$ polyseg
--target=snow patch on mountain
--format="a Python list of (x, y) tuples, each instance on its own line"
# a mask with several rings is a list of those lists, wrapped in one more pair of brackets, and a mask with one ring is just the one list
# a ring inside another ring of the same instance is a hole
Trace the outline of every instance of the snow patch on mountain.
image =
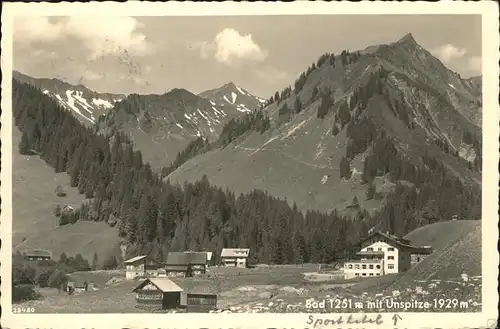
[[(107, 109), (111, 109), (113, 106), (114, 105), (110, 102), (106, 100), (93, 98), (91, 102), (97, 106), (101, 106)], [(116, 103), (116, 100), (115, 101)]]
[(236, 86), (235, 85), (236, 88), (241, 94), (246, 95), (246, 94), (240, 87)]

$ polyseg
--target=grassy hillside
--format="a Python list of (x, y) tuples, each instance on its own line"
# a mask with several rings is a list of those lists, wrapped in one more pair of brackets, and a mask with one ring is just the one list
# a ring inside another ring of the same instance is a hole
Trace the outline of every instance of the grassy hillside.
[[(334, 137), (331, 132), (332, 123), (331, 119), (317, 119), (315, 111), (303, 111), (281, 128), (268, 130), (262, 135), (256, 132), (248, 136), (243, 140), (229, 145), (223, 149), (214, 151), (195, 157), (168, 176), (171, 182), (180, 183), (199, 180), (205, 174), (213, 185), (228, 187), (231, 190), (240, 193), (255, 189), (267, 190), (271, 195), (282, 198), (286, 197), (291, 202), (295, 201), (299, 209), (306, 210), (312, 209), (328, 212), (335, 208), (341, 210), (351, 203), (355, 195), (364, 209), (371, 210), (379, 206), (379, 202), (375, 200), (366, 201), (365, 193), (366, 187), (361, 183), (359, 175), (354, 175), (351, 181), (340, 180), (339, 169), (341, 155), (345, 154), (346, 139), (344, 131)], [(353, 161), (352, 168), (359, 172), (363, 169), (361, 161)]]
[[(373, 158), (365, 162), (383, 131), (394, 142), (398, 155), (396, 163), (405, 161), (415, 167), (421, 167), (423, 158), (431, 157), (444, 166), (446, 171), (467, 184), (476, 187), (481, 184), (480, 161), (480, 144), (476, 138), (482, 130), (464, 115), (465, 104), (476, 104), (471, 87), (421, 47), (409, 35), (395, 43), (383, 47), (372, 53), (358, 56), (343, 55), (313, 64), (297, 81), (293, 91), (267, 104), (263, 111), (270, 118), (272, 127), (263, 133), (247, 132), (224, 149), (195, 157), (181, 166), (168, 177), (172, 182), (197, 181), (205, 174), (213, 184), (226, 187), (238, 193), (257, 188), (294, 203), (302, 210), (313, 209), (328, 212), (336, 209), (342, 212), (356, 196), (362, 207), (369, 211), (379, 208), (381, 203), (375, 200), (366, 200), (367, 185), (360, 182), (362, 172), (368, 167), (368, 176), (381, 176), (389, 172), (389, 165), (381, 165), (374, 171)], [(394, 184), (399, 179), (417, 183), (417, 175), (409, 175), (410, 170), (395, 168), (392, 172)], [(346, 157), (353, 175), (350, 181), (340, 178), (340, 167)], [(379, 148), (376, 156), (382, 159), (389, 159)], [(465, 142), (464, 133), (474, 136)]]
[[(59, 219), (54, 215), (54, 209), (57, 204), (78, 207), (84, 198), (76, 189), (69, 186), (69, 176), (65, 173), (55, 173), (53, 168), (49, 167), (37, 155), (29, 156), (20, 155), (18, 149), (21, 134), (17, 127), (13, 127), (13, 208), (12, 235), (13, 251), (23, 251), (27, 249), (38, 248), (51, 250), (56, 260), (63, 251), (69, 255), (80, 253), (91, 262), (94, 252), (97, 252), (100, 260), (104, 260), (113, 249), (119, 241), (116, 230), (101, 222), (79, 222), (73, 225), (58, 226)], [(57, 185), (61, 185), (67, 193), (67, 197), (58, 197), (55, 192)]]
[(469, 277), (476, 276), (481, 276), (481, 263), (482, 259), (481, 246), (481, 221), (446, 221), (425, 226), (417, 229), (408, 234), (406, 238), (411, 239), (412, 243), (422, 245), (431, 245), (434, 249), (433, 253), (406, 273), (403, 277), (395, 281), (394, 286), (404, 286), (410, 281), (420, 280), (424, 281), (431, 280), (448, 280), (459, 279), (465, 272)]

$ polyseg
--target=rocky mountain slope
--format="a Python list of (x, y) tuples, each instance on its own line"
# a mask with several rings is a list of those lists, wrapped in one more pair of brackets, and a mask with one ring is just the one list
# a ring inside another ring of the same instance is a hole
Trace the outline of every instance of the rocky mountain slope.
[[(191, 141), (201, 137), (210, 141), (217, 139), (224, 125), (231, 119), (236, 119), (255, 108), (260, 99), (251, 95), (242, 89), (231, 83), (219, 88), (202, 93), (203, 97), (194, 94), (184, 89), (173, 89), (163, 95), (140, 95), (134, 94), (117, 103), (106, 115), (99, 120), (100, 132), (109, 132), (115, 128), (125, 133), (132, 141), (137, 149), (141, 150), (145, 160), (151, 163), (156, 168), (168, 165), (174, 160), (178, 152), (182, 151)], [(235, 96), (234, 90), (241, 94)]]
[[(385, 147), (373, 144), (381, 131), (395, 142), (396, 152), (411, 165), (421, 166), (423, 157), (430, 156), (444, 165), (446, 171), (471, 184), (480, 185), (481, 135), (481, 98), (480, 85), (461, 78), (458, 74), (448, 69), (419, 44), (409, 34), (394, 43), (369, 47), (364, 50), (350, 53), (344, 50), (340, 55), (325, 54), (298, 78), (293, 89), (287, 88), (263, 110), (271, 119), (271, 128), (262, 133), (249, 131), (226, 147), (208, 152), (191, 159), (167, 177), (173, 182), (196, 181), (206, 174), (214, 184), (227, 187), (237, 193), (256, 188), (265, 190), (274, 196), (285, 197), (303, 210), (314, 209), (325, 211), (336, 209), (351, 209), (353, 197), (357, 198), (362, 208), (375, 211), (380, 205), (380, 198), (369, 198), (365, 196), (367, 192), (366, 176), (376, 176), (373, 182), (377, 195), (396, 183), (388, 177), (389, 164), (381, 165), (381, 159), (388, 160), (392, 153), (377, 156)], [(367, 169), (379, 161), (377, 170)]]
[(43, 92), (54, 98), (61, 106), (72, 112), (79, 120), (85, 124), (94, 124), (100, 116), (113, 107), (116, 102), (125, 98), (125, 96), (120, 94), (98, 93), (89, 89), (81, 84), (76, 86), (55, 78), (51, 79), (43, 78), (34, 78), (17, 71), (13, 71), (13, 77), (21, 82), (30, 84), (38, 88)]
[(205, 91), (199, 94), (199, 96), (207, 99), (221, 106), (225, 106), (231, 108), (233, 108), (240, 112), (245, 113), (251, 112), (259, 107), (267, 101), (251, 94), (247, 91), (231, 82), (229, 82), (219, 88)]

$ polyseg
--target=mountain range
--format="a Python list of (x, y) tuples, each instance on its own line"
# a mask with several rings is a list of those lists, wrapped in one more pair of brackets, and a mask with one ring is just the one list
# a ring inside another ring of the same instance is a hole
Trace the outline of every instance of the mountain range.
[[(374, 198), (366, 199), (367, 186), (363, 171), (367, 169), (366, 157), (374, 156), (374, 131), (382, 131), (394, 141), (398, 152), (405, 160), (417, 166), (423, 165), (421, 160), (424, 155), (430, 155), (444, 164), (446, 170), (467, 183), (480, 184), (481, 121), (482, 111), (480, 78), (464, 79), (446, 67), (409, 34), (396, 42), (386, 45), (372, 46), (356, 52), (343, 51), (340, 55), (324, 54), (297, 79), (293, 91), (286, 87), (263, 111), (271, 120), (271, 128), (264, 132), (249, 131), (225, 148), (213, 150), (190, 159), (167, 178), (173, 182), (195, 181), (206, 175), (214, 185), (226, 187), (237, 193), (246, 192), (254, 188), (266, 190), (271, 194), (295, 202), (300, 209), (329, 212), (335, 209), (348, 209), (355, 197), (366, 210), (377, 210), (382, 203)], [(374, 181), (376, 192), (391, 191), (397, 181), (385, 175), (386, 171), (378, 168)], [(342, 175), (342, 165), (347, 164), (348, 174)]]
[[(348, 209), (355, 197), (365, 210), (378, 210), (382, 202), (380, 198), (365, 198), (368, 186), (363, 172), (366, 168), (366, 159), (374, 154), (373, 135), (382, 131), (395, 142), (395, 148), (409, 163), (420, 164), (422, 155), (430, 155), (443, 163), (446, 169), (464, 182), (480, 185), (481, 119), (482, 115), (481, 90), (481, 77), (463, 79), (416, 42), (411, 33), (390, 44), (370, 46), (362, 50), (351, 52), (345, 50), (340, 54), (324, 54), (295, 80), (294, 89), (290, 85), (267, 101), (250, 93), (231, 82), (196, 95), (185, 89), (173, 89), (162, 95), (129, 95), (99, 94), (83, 86), (74, 86), (56, 79), (37, 79), (15, 72), (14, 78), (37, 86), (86, 123), (94, 123), (100, 133), (110, 133), (117, 130), (126, 134), (154, 169), (169, 165), (188, 144), (199, 137), (214, 144), (224, 129), (231, 130), (231, 125), (255, 114), (258, 108), (270, 121), (270, 127), (262, 131), (249, 129), (239, 132), (223, 147), (212, 147), (181, 164), (166, 179), (173, 182), (196, 181), (206, 175), (214, 185), (226, 187), (237, 193), (247, 192), (255, 188), (264, 190), (277, 197), (285, 198), (303, 210), (317, 210), (329, 212), (335, 209)], [(376, 193), (393, 190), (396, 182), (379, 169), (373, 180)], [(342, 174), (342, 168), (347, 162), (348, 174)]]
[(84, 125), (91, 125), (95, 123), (99, 117), (104, 114), (113, 107), (115, 103), (125, 98), (124, 94), (99, 93), (89, 89), (83, 85), (73, 85), (59, 79), (36, 78), (29, 76), (17, 71), (13, 71), (13, 78), (21, 82), (30, 84), (40, 89), (43, 93), (48, 95), (55, 99), (60, 105), (73, 113)]
[(95, 92), (82, 85), (73, 85), (55, 78), (50, 79), (40, 78), (34, 78), (14, 70), (13, 77), (19, 81), (35, 86), (54, 99), (64, 108), (71, 112), (85, 125), (97, 125), (99, 133), (106, 133), (116, 129), (125, 133), (132, 141), (137, 149), (141, 150), (145, 160), (150, 162), (155, 168), (167, 165), (174, 160), (176, 155), (186, 147), (189, 142), (201, 137), (208, 140), (213, 140), (217, 138), (223, 126), (231, 119), (236, 119), (246, 113), (250, 113), (261, 106), (265, 100), (250, 93), (232, 82), (225, 84), (219, 88), (208, 90), (196, 95), (187, 90), (175, 88), (161, 95), (151, 94), (142, 95), (136, 94), (127, 95)]

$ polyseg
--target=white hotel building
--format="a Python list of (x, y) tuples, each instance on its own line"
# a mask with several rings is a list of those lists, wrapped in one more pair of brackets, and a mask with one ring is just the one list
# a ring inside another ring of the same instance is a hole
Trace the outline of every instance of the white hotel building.
[(413, 263), (423, 260), (428, 254), (432, 253), (432, 247), (428, 246), (419, 247), (411, 245), (411, 241), (384, 233), (380, 232), (373, 232), (359, 244), (361, 250), (355, 254), (358, 258), (344, 262), (344, 277), (347, 279), (358, 277), (366, 277), (377, 276), (396, 273), (407, 271)]

